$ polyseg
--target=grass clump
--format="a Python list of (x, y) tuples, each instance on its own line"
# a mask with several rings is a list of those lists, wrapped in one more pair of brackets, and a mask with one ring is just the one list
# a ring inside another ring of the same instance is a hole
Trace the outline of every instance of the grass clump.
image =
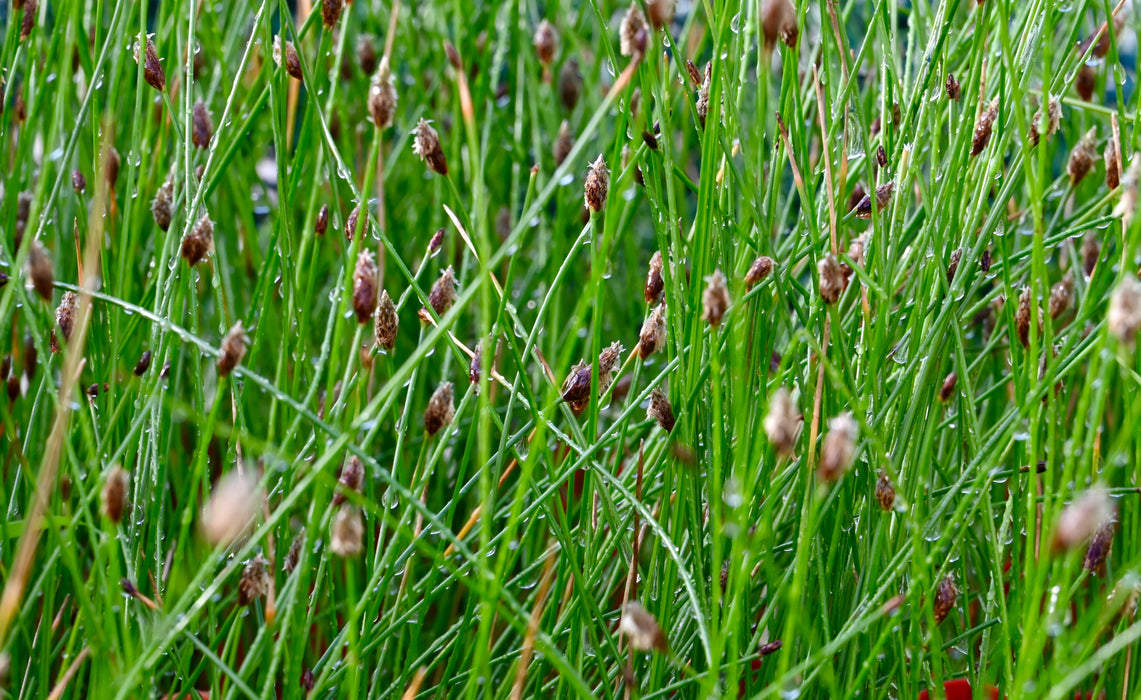
[(1098, 2), (672, 2), (269, 2), (24, 2), (11, 4), (0, 48), (0, 143), (6, 157), (0, 241), (0, 440), (7, 505), (0, 549), (0, 697), (705, 698), (1135, 697), (1141, 690), (1138, 518), (1141, 311), (1136, 7)]

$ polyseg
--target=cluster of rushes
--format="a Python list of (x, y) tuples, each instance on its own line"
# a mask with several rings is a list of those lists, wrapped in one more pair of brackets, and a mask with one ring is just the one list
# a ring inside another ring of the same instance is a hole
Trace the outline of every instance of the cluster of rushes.
[[(773, 0), (683, 5), (664, 0), (569, 8), (471, 4), (471, 26), (453, 26), (453, 8), (326, 0), (293, 16), (279, 3), (223, 8), (170, 0), (155, 19), (148, 4), (61, 2), (51, 15), (29, 0), (13, 2), (3, 50), (3, 141), (10, 163), (0, 247), (0, 327), (12, 343), (1, 362), (8, 529), (0, 545), (0, 697), (908, 697), (1132, 697), (1141, 687), (1134, 658), (1141, 579), (1136, 338), (1141, 330), (1141, 156), (1117, 44), (1128, 31), (1123, 5), (916, 4), (904, 25), (896, 8)], [(385, 30), (383, 52), (352, 21)]]

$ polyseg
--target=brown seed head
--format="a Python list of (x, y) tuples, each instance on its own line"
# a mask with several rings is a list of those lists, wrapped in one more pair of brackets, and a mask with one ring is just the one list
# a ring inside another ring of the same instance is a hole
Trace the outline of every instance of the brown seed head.
[(1107, 325), (1109, 332), (1128, 347), (1133, 347), (1138, 332), (1141, 328), (1141, 281), (1131, 275), (1127, 275), (1111, 295), (1109, 308), (1107, 316)]
[[(145, 81), (152, 87), (160, 92), (164, 91), (166, 82), (165, 74), (160, 61), (157, 55), (156, 49), (151, 35), (145, 36), (145, 47), (143, 51), (144, 77)], [(135, 51), (135, 59), (138, 63), (140, 59), (139, 52), (139, 46), (137, 45)]]
[(381, 57), (380, 63), (372, 79), (368, 99), (368, 110), (374, 125), (380, 129), (385, 129), (392, 125), (396, 108), (398, 104), (398, 96), (388, 57)]
[(225, 376), (231, 373), (240, 363), (245, 355), (248, 338), (244, 331), (241, 320), (239, 320), (230, 329), (221, 344), (221, 352), (216, 364), (219, 376)]
[(571, 405), (572, 409), (576, 415), (583, 410), (590, 395), (591, 379), (591, 365), (585, 362), (580, 362), (572, 367), (561, 388), (562, 399)]
[(672, 407), (668, 397), (660, 387), (656, 387), (651, 394), (649, 407), (647, 413), (648, 418), (656, 421), (661, 428), (667, 433), (672, 432), (676, 422)]
[(19, 38), (20, 43), (27, 40), (35, 26), (39, 0), (25, 0), (23, 9), (23, 13)]
[(56, 318), (58, 324), (65, 341), (69, 341), (74, 330), (78, 315), (79, 297), (73, 292), (68, 291), (63, 296), (60, 304), (57, 309)]
[(265, 596), (269, 588), (270, 576), (267, 568), (270, 562), (261, 555), (257, 555), (247, 562), (238, 586), (238, 605), (247, 606), (256, 600)]
[(631, 3), (630, 7), (626, 13), (620, 27), (620, 54), (638, 60), (644, 55), (648, 43), (649, 29), (639, 4), (635, 1)]
[(1104, 159), (1106, 171), (1105, 181), (1108, 189), (1115, 189), (1119, 186), (1120, 182), (1121, 167), (1119, 154), (1120, 150), (1118, 141), (1119, 135), (1116, 129), (1113, 130), (1105, 148), (1104, 155)]
[(533, 45), (538, 59), (541, 65), (548, 67), (552, 65), (559, 48), (559, 35), (555, 28), (547, 19), (543, 19), (538, 26), (533, 37)]
[(214, 233), (214, 225), (208, 214), (204, 214), (185, 236), (181, 246), (181, 256), (187, 261), (188, 265), (193, 266), (199, 262), (213, 249)]
[(978, 156), (987, 145), (991, 137), (995, 120), (997, 119), (999, 102), (997, 96), (983, 109), (977, 120), (972, 143), (971, 156)]
[(198, 100), (193, 107), (192, 118), (192, 141), (194, 146), (205, 151), (209, 146), (213, 135), (214, 129), (212, 119), (203, 100)]
[(108, 520), (117, 525), (121, 522), (129, 504), (128, 493), (130, 474), (117, 463), (107, 475), (102, 491), (102, 509)]
[(946, 575), (938, 584), (936, 588), (933, 605), (933, 613), (936, 624), (941, 624), (950, 614), (955, 608), (959, 595), (959, 591), (951, 575)]
[(1093, 99), (1093, 95), (1096, 85), (1096, 70), (1091, 66), (1087, 64), (1083, 64), (1077, 74), (1074, 85), (1076, 91), (1082, 100), (1089, 102)]
[(156, 192), (151, 205), (153, 218), (156, 225), (163, 231), (168, 231), (173, 217), (173, 201), (174, 187), (172, 179), (167, 178), (162, 185)]
[(336, 507), (342, 504), (346, 499), (346, 494), (351, 492), (360, 493), (365, 475), (365, 468), (363, 462), (355, 455), (349, 455), (342, 467), (339, 479), (339, 487), (332, 500), (332, 505)]
[(372, 37), (363, 34), (358, 37), (356, 47), (357, 57), (361, 70), (365, 75), (372, 74), (377, 68), (377, 56)]
[(358, 323), (366, 323), (372, 318), (377, 304), (377, 286), (378, 268), (369, 250), (362, 250), (358, 256), (353, 277), (353, 292), (352, 299), (353, 307)]
[(445, 176), (449, 173), (446, 158), (440, 143), (438, 133), (427, 120), (421, 118), (413, 132), (413, 152), (417, 155), (427, 164), (430, 169), (440, 175)]
[(1094, 487), (1079, 496), (1064, 508), (1057, 521), (1052, 538), (1052, 548), (1055, 553), (1067, 551), (1084, 544), (1092, 538), (1101, 525), (1115, 516), (1115, 508), (1107, 492), (1099, 487)]
[(1097, 130), (1094, 126), (1082, 137), (1071, 152), (1067, 167), (1067, 171), (1072, 185), (1076, 187), (1092, 168), (1098, 156), (1096, 148), (1096, 138)]
[(803, 418), (790, 392), (785, 387), (780, 387), (770, 395), (768, 412), (763, 422), (765, 433), (777, 454), (782, 457), (790, 457), (794, 452), (797, 440), (801, 430)]
[(599, 369), (599, 377), (598, 388), (600, 396), (605, 394), (609, 388), (614, 378), (614, 372), (621, 358), (624, 349), (620, 342), (616, 341), (600, 352), (598, 361)]
[(602, 155), (600, 154), (596, 161), (592, 163), (584, 184), (584, 203), (592, 212), (599, 212), (604, 208), (608, 193), (610, 176)]
[(655, 617), (637, 601), (629, 601), (623, 607), (621, 619), (619, 625), (619, 631), (627, 637), (631, 648), (637, 651), (647, 651), (656, 650), (662, 653), (668, 653), (668, 642)]
[[(876, 189), (876, 209), (880, 211), (884, 210), (890, 202), (894, 187), (894, 182), (890, 182), (879, 185)], [(872, 215), (872, 207), (871, 196), (866, 193), (858, 202), (853, 211), (858, 218), (865, 219), (870, 219)]]
[(133, 374), (136, 376), (142, 376), (149, 368), (151, 363), (152, 357), (151, 351), (147, 350), (141, 354), (141, 356), (133, 370)]
[(451, 382), (442, 382), (437, 388), (429, 400), (424, 417), (425, 430), (429, 436), (433, 436), (441, 429), (452, 422), (454, 415), (454, 389)]
[(448, 312), (457, 297), (454, 269), (449, 265), (441, 274), (432, 287), (429, 294), (429, 304), (438, 317), (442, 317)]
[(697, 93), (695, 109), (701, 126), (704, 130), (708, 113), (711, 84), (712, 61), (705, 65), (704, 76)]
[(836, 258), (829, 251), (818, 262), (818, 288), (821, 299), (827, 304), (837, 303), (847, 284), (842, 269)]
[(316, 218), (314, 231), (316, 236), (323, 237), (327, 231), (329, 223), (329, 212), (328, 205), (322, 205)]
[(113, 147), (109, 147), (104, 154), (104, 178), (112, 190), (115, 186), (119, 175), (121, 164), (121, 158), (119, 152)]
[(961, 87), (960, 83), (953, 74), (949, 72), (944, 85), (946, 94), (949, 99), (953, 101), (959, 101), (961, 97)]
[(790, 47), (795, 47), (799, 33), (796, 12), (794, 8), (788, 0), (763, 0), (761, 14), (762, 28), (766, 50), (771, 51), (778, 39)]
[(284, 558), (282, 568), (287, 573), (291, 573), (295, 570), (300, 558), (305, 542), (305, 530), (303, 527), (294, 537)]
[(727, 281), (721, 270), (717, 270), (705, 278), (706, 286), (703, 292), (702, 299), (704, 309), (702, 319), (708, 322), (711, 327), (715, 329), (719, 327), (723, 318), (731, 303), (731, 299), (727, 287)]
[(85, 190), (87, 185), (85, 177), (81, 170), (76, 169), (72, 171), (71, 177), (73, 188), (77, 194), (82, 194)]
[(1032, 293), (1029, 286), (1024, 286), (1021, 291), (1015, 316), (1015, 322), (1017, 335), (1020, 342), (1024, 348), (1028, 348), (1029, 344), (1029, 336), (1031, 321), (1031, 301)]
[(386, 290), (382, 290), (377, 306), (374, 327), (374, 334), (377, 345), (389, 351), (393, 349), (399, 325), (399, 320), (396, 308)]
[(364, 525), (360, 510), (356, 507), (348, 503), (341, 505), (334, 517), (331, 527), (330, 550), (336, 555), (343, 558), (350, 558), (358, 556), (363, 550)]
[(38, 362), (37, 361), (38, 355), (33, 335), (29, 332), (24, 335), (24, 373), (25, 377), (29, 383), (34, 379), (36, 372)]
[(639, 335), (639, 356), (644, 360), (654, 353), (664, 349), (666, 338), (665, 304), (661, 304), (654, 308), (644, 322)]
[(1115, 207), (1113, 213), (1121, 217), (1123, 227), (1128, 229), (1136, 212), (1139, 196), (1139, 184), (1141, 184), (1141, 160), (1135, 152), (1129, 166), (1120, 182), (1121, 190), (1120, 198)]
[(947, 402), (954, 395), (957, 383), (957, 372), (951, 372), (946, 377), (939, 391), (939, 399), (943, 402)]
[(32, 243), (27, 257), (26, 268), (26, 274), (37, 294), (45, 301), (50, 303), (52, 296), (52, 290), (54, 282), (53, 268), (51, 258), (46, 248), (37, 240)]
[(1105, 575), (1105, 563), (1111, 550), (1116, 528), (1116, 520), (1113, 516), (1099, 524), (1092, 537), (1083, 561), (1083, 569), (1095, 575)]
[[(1114, 15), (1112, 30), (1107, 25), (1106, 30), (1099, 35), (1092, 49), (1092, 55), (1096, 58), (1100, 59), (1105, 57), (1110, 47), (1110, 31), (1112, 31), (1115, 37), (1119, 34), (1125, 23), (1125, 14)], [(1090, 36), (1086, 41), (1090, 41), (1094, 38)]]
[(896, 497), (896, 491), (891, 481), (886, 472), (881, 471), (876, 484), (875, 495), (877, 501), (883, 511), (890, 512), (894, 505)]
[[(1061, 106), (1059, 101), (1055, 99), (1050, 99), (1044, 112), (1043, 116), (1047, 123), (1047, 131), (1046, 135), (1047, 139), (1055, 133), (1059, 129), (1061, 114)], [(1029, 129), (1028, 137), (1031, 143), (1036, 146), (1039, 142), (1040, 138), (1038, 127), (1039, 115), (1040, 114), (1036, 113)]]
[(1072, 302), (1073, 296), (1073, 276), (1072, 271), (1067, 271), (1063, 278), (1052, 287), (1049, 299), (1049, 312), (1052, 319), (1057, 319), (1068, 310)]
[(574, 139), (567, 120), (563, 120), (553, 146), (553, 155), (556, 167), (562, 165), (572, 150), (574, 143)]
[(582, 88), (582, 78), (577, 58), (572, 57), (563, 62), (558, 79), (558, 91), (562, 105), (567, 112), (572, 112), (577, 104)]
[(823, 442), (817, 473), (818, 479), (824, 483), (833, 483), (839, 480), (851, 465), (855, 451), (859, 428), (856, 422), (849, 413), (845, 412), (829, 420), (829, 431)]
[(1083, 268), (1087, 277), (1091, 277), (1100, 256), (1100, 246), (1094, 233), (1092, 231), (1087, 233), (1083, 239), (1082, 245), (1080, 251), (1083, 262)]
[(298, 80), (303, 80), (303, 74), (299, 55), (293, 43), (288, 41), (283, 41), (280, 35), (274, 36), (273, 51), (273, 57), (276, 65), (280, 67), (284, 67), (288, 75)]
[(663, 270), (663, 259), (660, 251), (655, 251), (651, 257), (648, 268), (648, 272), (644, 290), (644, 294), (647, 304), (656, 304), (662, 296), (664, 289), (664, 282), (662, 274)]
[(888, 164), (887, 154), (883, 146), (881, 145), (877, 147), (876, 156), (877, 164), (882, 168), (886, 168)]
[(479, 341), (475, 346), (473, 350), (473, 355), (469, 363), (469, 383), (476, 386), (480, 381), (482, 375), (483, 363), (483, 342)]
[(358, 203), (356, 207), (351, 211), (345, 222), (344, 230), (347, 241), (352, 241), (358, 229), (358, 225), (362, 211), (363, 203)]
[(676, 10), (676, 0), (646, 0), (645, 4), (649, 20), (653, 27), (660, 29), (668, 26), (673, 21)]
[(980, 268), (984, 274), (989, 273), (992, 262), (992, 255), (989, 249), (985, 249), (981, 255), (979, 262)]
[(337, 23), (341, 17), (344, 7), (344, 0), (321, 0), (322, 23), (326, 31), (331, 30)]
[(961, 260), (963, 250), (960, 248), (952, 252), (949, 264), (947, 270), (947, 281), (949, 287), (952, 283)]
[(744, 281), (747, 288), (751, 288), (755, 285), (769, 276), (773, 270), (775, 264), (772, 258), (767, 256), (761, 256), (754, 261), (745, 275)]
[(214, 487), (209, 500), (202, 510), (200, 521), (200, 530), (205, 540), (213, 546), (228, 545), (248, 533), (260, 511), (262, 499), (258, 489), (257, 479), (250, 473), (245, 471), (231, 471), (221, 478)]

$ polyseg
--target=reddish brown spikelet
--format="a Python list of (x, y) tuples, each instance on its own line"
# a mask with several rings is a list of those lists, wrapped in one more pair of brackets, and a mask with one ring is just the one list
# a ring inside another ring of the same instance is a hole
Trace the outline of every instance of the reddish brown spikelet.
[(1136, 277), (1130, 276), (1125, 277), (1111, 295), (1107, 319), (1107, 327), (1110, 333), (1116, 337), (1127, 346), (1132, 347), (1138, 333), (1141, 328), (1141, 284)]
[(637, 651), (647, 651), (656, 650), (662, 653), (668, 653), (668, 642), (655, 617), (637, 601), (629, 601), (624, 605), (619, 625), (619, 631), (626, 635), (631, 648)]
[(639, 335), (639, 356), (644, 360), (654, 353), (664, 349), (666, 337), (665, 305), (663, 304), (654, 308), (644, 322)]
[(835, 257), (829, 251), (818, 261), (818, 288), (821, 299), (827, 304), (836, 303), (844, 290), (846, 282), (841, 266)]
[(940, 401), (945, 402), (949, 400), (954, 395), (957, 383), (957, 372), (951, 372), (946, 377), (939, 391), (939, 397)]
[(117, 525), (121, 522), (128, 506), (128, 491), (130, 479), (130, 474), (119, 465), (115, 465), (108, 474), (102, 490), (102, 509), (108, 520)]
[(1102, 522), (1095, 531), (1091, 539), (1085, 556), (1083, 560), (1083, 569), (1095, 575), (1105, 575), (1105, 564), (1111, 550), (1116, 528), (1116, 520), (1113, 516)]
[(577, 104), (582, 88), (582, 77), (577, 59), (572, 57), (564, 61), (558, 77), (558, 91), (563, 108), (568, 112), (572, 112)]
[(38, 241), (33, 241), (27, 257), (26, 272), (36, 293), (46, 302), (50, 302), (52, 298), (52, 290), (54, 282), (54, 276), (51, 258), (45, 247)]
[(669, 25), (673, 20), (676, 10), (676, 0), (646, 0), (645, 4), (648, 17), (653, 27), (660, 29)]
[(439, 385), (429, 400), (424, 416), (424, 425), (428, 436), (433, 436), (446, 426), (451, 423), (454, 417), (454, 389), (452, 383), (444, 381)]
[(777, 454), (783, 457), (788, 457), (792, 455), (801, 429), (803, 418), (790, 392), (781, 386), (770, 396), (768, 412), (763, 422), (763, 427), (769, 440)]
[(856, 182), (854, 185), (847, 204), (847, 210), (850, 212), (856, 209), (868, 194), (862, 183)]
[(121, 156), (114, 147), (109, 147), (104, 154), (104, 174), (105, 180), (112, 189), (115, 187), (119, 174), (121, 165)]
[(877, 147), (876, 156), (877, 164), (882, 168), (886, 168), (888, 164), (887, 154), (883, 146), (881, 145)]
[(974, 134), (972, 141), (971, 156), (977, 156), (983, 151), (989, 142), (992, 134), (994, 123), (997, 117), (999, 102), (997, 96), (983, 109), (976, 122)]
[[(145, 81), (152, 87), (160, 92), (164, 91), (166, 82), (165, 74), (160, 61), (158, 57), (154, 43), (151, 37), (147, 36), (145, 39), (145, 47), (143, 51), (144, 77)], [(136, 47), (136, 61), (139, 61), (138, 50)]]
[(1067, 171), (1072, 186), (1076, 186), (1082, 181), (1092, 168), (1097, 159), (1098, 155), (1096, 148), (1096, 127), (1093, 127), (1083, 136), (1075, 146), (1070, 155), (1067, 166)]
[(558, 51), (559, 39), (558, 33), (553, 25), (547, 19), (543, 19), (538, 26), (533, 36), (533, 45), (538, 59), (541, 65), (548, 67), (552, 64)]
[(182, 242), (181, 255), (191, 267), (199, 262), (213, 249), (214, 231), (214, 225), (208, 214), (204, 214), (184, 237)]
[(959, 595), (959, 591), (951, 575), (946, 575), (938, 584), (936, 588), (933, 604), (933, 613), (936, 624), (941, 624), (950, 614), (955, 608)]
[(613, 380), (613, 374), (624, 350), (623, 346), (619, 342), (615, 342), (601, 351), (598, 358), (599, 374), (598, 389), (600, 396), (606, 393), (610, 386)]
[(65, 341), (69, 341), (74, 330), (77, 319), (79, 302), (79, 297), (73, 292), (68, 291), (64, 294), (57, 309), (56, 318)]
[(600, 154), (594, 163), (592, 163), (584, 184), (584, 204), (593, 212), (599, 212), (604, 208), (608, 193), (610, 176), (602, 155)]
[[(1093, 56), (1100, 59), (1106, 56), (1110, 47), (1110, 32), (1112, 31), (1115, 37), (1125, 25), (1125, 14), (1120, 14), (1113, 17), (1112, 28), (1107, 25), (1105, 31), (1101, 32), (1093, 46), (1092, 51)], [(1090, 36), (1086, 41), (1092, 41), (1094, 37)], [(1083, 42), (1084, 47), (1088, 45)]]
[(761, 256), (754, 261), (745, 275), (744, 281), (747, 288), (751, 288), (755, 285), (769, 276), (774, 268), (775, 264), (772, 258), (767, 256)]
[(398, 96), (388, 57), (383, 56), (371, 82), (368, 100), (369, 113), (374, 124), (379, 129), (385, 129), (392, 125), (396, 108), (398, 104)]
[(568, 120), (563, 120), (556, 138), (552, 149), (554, 160), (556, 167), (561, 165), (569, 155), (574, 146), (574, 140)]
[(1083, 64), (1079, 70), (1074, 83), (1075, 90), (1081, 99), (1088, 102), (1093, 99), (1093, 95), (1096, 85), (1096, 70), (1091, 66), (1087, 64)]
[(34, 379), (38, 364), (38, 355), (33, 335), (29, 332), (24, 335), (24, 374), (26, 379), (30, 382)]
[(437, 316), (442, 317), (451, 307), (457, 297), (454, 269), (449, 265), (441, 274), (432, 287), (429, 294), (429, 304)]
[(198, 100), (194, 105), (192, 115), (192, 143), (196, 147), (203, 150), (209, 147), (213, 135), (214, 129), (212, 119), (203, 100)]
[(947, 283), (950, 286), (954, 278), (961, 260), (963, 250), (960, 248), (952, 252), (949, 264), (947, 270)]
[(322, 20), (323, 25), (326, 31), (331, 30), (337, 23), (340, 19), (344, 8), (344, 0), (322, 0), (321, 6)]
[(1114, 122), (1112, 132), (1105, 149), (1104, 154), (1104, 159), (1106, 171), (1105, 181), (1108, 189), (1116, 189), (1120, 184), (1121, 171), (1119, 137), (1119, 133)]
[(338, 491), (334, 494), (332, 503), (334, 507), (338, 506), (346, 500), (347, 494), (351, 492), (360, 493), (365, 475), (365, 468), (363, 462), (355, 455), (349, 455), (341, 469)]
[(875, 497), (882, 510), (886, 512), (890, 512), (894, 505), (896, 497), (896, 491), (891, 481), (886, 472), (880, 471), (875, 490)]
[(1093, 232), (1088, 232), (1083, 239), (1080, 251), (1083, 262), (1083, 268), (1087, 277), (1091, 276), (1100, 257), (1100, 246)]
[(322, 237), (327, 233), (329, 222), (329, 209), (327, 204), (322, 206), (317, 215), (314, 227), (315, 236)]
[(358, 37), (356, 48), (358, 63), (363, 73), (367, 75), (372, 73), (376, 70), (378, 66), (376, 50), (371, 37), (367, 35), (362, 35)]
[(854, 456), (859, 429), (858, 425), (849, 413), (843, 413), (829, 420), (828, 426), (829, 430), (825, 437), (821, 451), (820, 460), (817, 470), (818, 479), (823, 483), (834, 483), (847, 471), (851, 464)]
[(663, 259), (660, 251), (655, 251), (651, 257), (649, 264), (647, 277), (644, 290), (644, 296), (647, 304), (655, 304), (662, 296), (664, 289), (664, 282), (662, 274), (663, 270)]
[(703, 80), (702, 80), (698, 89), (695, 108), (701, 127), (705, 127), (708, 112), (711, 84), (711, 80), (712, 62), (708, 62), (705, 67)]
[(482, 375), (483, 363), (483, 341), (476, 343), (472, 357), (469, 363), (469, 383), (475, 385), (479, 383)]
[[(1061, 115), (1061, 106), (1059, 101), (1055, 99), (1049, 99), (1044, 115), (1047, 122), (1047, 130), (1046, 137), (1048, 138), (1054, 134), (1059, 128)], [(1029, 128), (1028, 137), (1033, 146), (1038, 145), (1040, 138), (1038, 127), (1039, 118), (1039, 114), (1035, 113)]]
[(136, 376), (142, 376), (149, 368), (151, 363), (152, 357), (151, 351), (147, 350), (143, 352), (133, 370), (133, 374)]
[(377, 345), (389, 351), (393, 349), (398, 329), (399, 323), (396, 307), (386, 290), (382, 290), (377, 307), (374, 328), (374, 334)]
[[(890, 202), (894, 187), (894, 182), (890, 182), (879, 185), (876, 189), (876, 208), (879, 212), (885, 209)], [(865, 194), (856, 205), (853, 211), (857, 218), (866, 219), (870, 219), (872, 215), (872, 204), (870, 194)]]
[(73, 188), (78, 195), (84, 192), (87, 186), (86, 179), (81, 170), (75, 168), (72, 172), (71, 176)]
[(294, 44), (288, 41), (283, 41), (280, 35), (274, 36), (273, 53), (273, 57), (276, 65), (280, 67), (284, 67), (288, 75), (298, 80), (303, 80), (303, 74), (299, 55)]
[(798, 37), (798, 24), (795, 10), (788, 0), (764, 0), (761, 11), (762, 29), (764, 37), (764, 43), (767, 50), (771, 51), (778, 39), (790, 47), (794, 47)]
[(1073, 296), (1073, 276), (1071, 271), (1068, 271), (1059, 282), (1052, 287), (1049, 299), (1049, 312), (1052, 319), (1057, 319), (1068, 310), (1072, 302)]
[(585, 407), (586, 402), (590, 395), (591, 381), (591, 364), (584, 362), (580, 362), (572, 367), (561, 389), (561, 395), (563, 400), (571, 405), (572, 410), (577, 414)]
[(727, 281), (721, 270), (716, 270), (706, 278), (706, 286), (702, 296), (703, 308), (703, 319), (714, 329), (720, 327), (722, 320), (730, 305), (731, 301), (727, 286)]
[(347, 503), (341, 506), (334, 517), (331, 527), (330, 550), (336, 555), (343, 558), (351, 558), (359, 555), (363, 550), (364, 523), (359, 509)]
[(238, 588), (238, 605), (247, 606), (256, 600), (265, 596), (269, 588), (270, 578), (268, 570), (269, 561), (259, 554), (248, 561), (243, 571)]
[(173, 182), (169, 177), (156, 192), (151, 206), (152, 210), (152, 215), (156, 225), (163, 231), (168, 231), (173, 217)]
[(981, 255), (979, 262), (980, 268), (984, 274), (989, 273), (992, 262), (992, 255), (990, 249), (985, 249)]
[(305, 530), (303, 527), (294, 537), (286, 554), (283, 560), (282, 568), (286, 573), (290, 573), (295, 570), (300, 558), (305, 542)]
[(427, 120), (421, 118), (413, 132), (413, 152), (421, 158), (433, 172), (443, 176), (448, 174), (447, 162), (437, 132)]
[(948, 98), (953, 101), (959, 101), (961, 97), (961, 85), (952, 72), (948, 72), (944, 87)]
[(644, 55), (648, 41), (649, 33), (645, 18), (637, 1), (631, 3), (621, 23), (619, 35), (620, 39), (620, 54), (638, 60)]
[(352, 299), (353, 307), (358, 323), (366, 323), (372, 318), (377, 302), (377, 283), (378, 269), (370, 252), (366, 250), (359, 252), (353, 277), (353, 292)]
[(432, 236), (427, 247), (427, 253), (429, 257), (434, 256), (439, 252), (443, 242), (445, 234), (445, 228), (440, 228)]
[(38, 7), (38, 0), (25, 0), (19, 38), (19, 41), (22, 42), (29, 38), (32, 31), (35, 27)]
[(757, 652), (760, 657), (768, 656), (774, 654), (782, 648), (783, 644), (781, 640), (775, 640), (761, 645), (758, 648)]
[(216, 364), (219, 377), (228, 375), (239, 365), (245, 354), (248, 338), (244, 331), (241, 321), (237, 321), (231, 328), (223, 340), (220, 354)]
[(1029, 336), (1031, 321), (1031, 297), (1032, 293), (1029, 286), (1024, 286), (1021, 291), (1015, 316), (1016, 332), (1019, 340), (1024, 348), (1028, 348), (1029, 342)]
[(357, 231), (363, 204), (358, 203), (356, 207), (352, 210), (346, 220), (344, 230), (347, 241), (352, 241)]
[(647, 413), (648, 418), (656, 421), (659, 426), (667, 433), (672, 432), (676, 422), (672, 407), (668, 397), (659, 386), (652, 391), (650, 399), (650, 404)]
[(1103, 488), (1095, 487), (1083, 493), (1064, 508), (1057, 521), (1051, 543), (1052, 549), (1055, 553), (1070, 550), (1089, 541), (1106, 521), (1112, 521), (1115, 516), (1115, 508), (1107, 492)]

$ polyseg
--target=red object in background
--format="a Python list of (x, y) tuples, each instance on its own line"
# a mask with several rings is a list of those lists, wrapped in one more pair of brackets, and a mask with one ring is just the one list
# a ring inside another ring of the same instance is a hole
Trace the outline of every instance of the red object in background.
[[(964, 679), (946, 681), (944, 684), (944, 694), (947, 700), (973, 700), (972, 689), (970, 683)], [(998, 700), (999, 696), (999, 690), (992, 686), (987, 686), (987, 697), (991, 700)], [(930, 700), (930, 696), (928, 690), (923, 690), (919, 695), (919, 700)]]

